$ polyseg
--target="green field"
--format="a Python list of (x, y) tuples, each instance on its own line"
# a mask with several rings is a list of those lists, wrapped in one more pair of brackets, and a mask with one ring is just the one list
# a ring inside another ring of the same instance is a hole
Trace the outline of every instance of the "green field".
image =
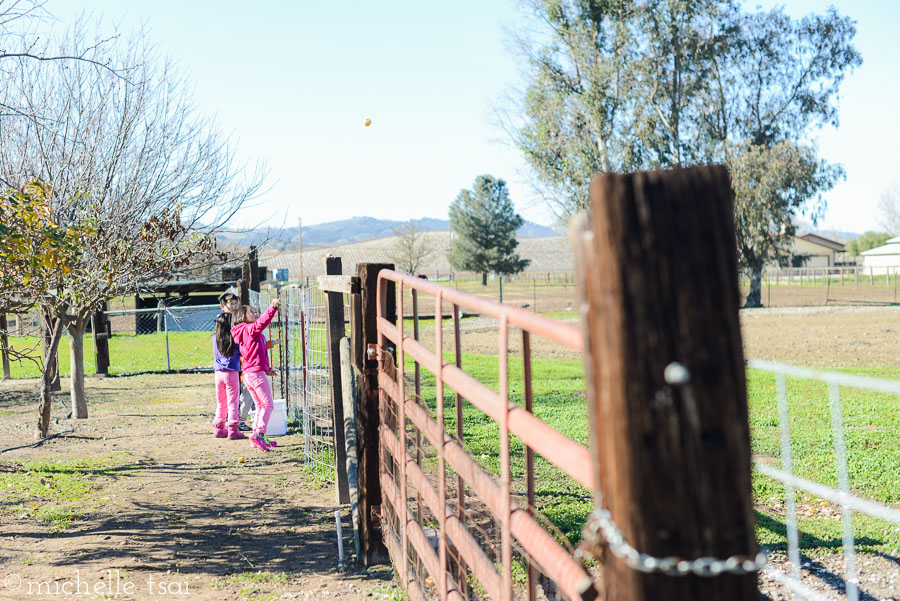
[[(117, 375), (141, 372), (167, 370), (166, 333), (152, 333), (143, 335), (115, 334), (109, 339), (110, 355), (109, 375)], [(211, 332), (170, 332), (168, 336), (169, 358), (172, 370), (203, 368), (211, 368), (212, 362)], [(37, 365), (32, 362), (12, 362), (11, 367), (11, 378), (30, 378), (39, 377), (40, 373)], [(95, 374), (95, 357), (92, 335), (84, 335), (85, 375)], [(67, 376), (70, 372), (70, 358), (69, 337), (63, 337), (59, 349), (59, 361), (61, 376)], [(18, 349), (37, 348), (40, 352), (40, 344), (37, 338), (31, 337), (10, 338), (10, 345)]]
[[(900, 448), (896, 437), (900, 427), (900, 405), (895, 396), (842, 388), (842, 406), (850, 479), (853, 493), (900, 508)], [(825, 384), (788, 378), (787, 387), (795, 474), (828, 486), (837, 486), (829, 399)], [(581, 362), (534, 359), (533, 378), (535, 415), (579, 443), (587, 445), (587, 427)], [(580, 538), (580, 530), (591, 507), (590, 494), (560, 471), (538, 456), (535, 467), (538, 509), (575, 544)], [(780, 468), (781, 451), (774, 374), (752, 369), (748, 371), (748, 393), (753, 454)], [(799, 523), (802, 550), (808, 555), (827, 554), (841, 548), (840, 508), (798, 491)], [(783, 488), (779, 483), (754, 472), (753, 492), (757, 513), (757, 539), (768, 550), (786, 550)], [(499, 475), (498, 425), (468, 403), (464, 407), (464, 440), (468, 449), (484, 468)], [(893, 553), (900, 547), (900, 527), (855, 513), (854, 526), (858, 551)], [(496, 391), (498, 378), (498, 358), (484, 355), (463, 355), (463, 369)], [(511, 442), (512, 472), (516, 487), (524, 488), (524, 448), (515, 436)], [(510, 400), (523, 405), (522, 360), (510, 359)], [(445, 418), (447, 431), (455, 432), (455, 392), (445, 387)], [(422, 397), (433, 410), (435, 406), (434, 376), (423, 371)], [(896, 370), (869, 375), (897, 377)], [(413, 367), (409, 362), (406, 374), (411, 375)]]

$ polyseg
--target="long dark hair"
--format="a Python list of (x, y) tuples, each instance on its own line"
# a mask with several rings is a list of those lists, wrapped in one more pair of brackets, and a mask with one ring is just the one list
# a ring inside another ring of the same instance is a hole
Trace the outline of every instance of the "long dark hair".
[(242, 305), (237, 309), (236, 309), (233, 315), (233, 320), (235, 324), (246, 323), (247, 313), (253, 308), (249, 305)]
[(229, 357), (233, 355), (237, 348), (237, 346), (231, 334), (232, 315), (224, 312), (217, 316), (215, 323), (215, 335), (217, 348), (223, 357)]

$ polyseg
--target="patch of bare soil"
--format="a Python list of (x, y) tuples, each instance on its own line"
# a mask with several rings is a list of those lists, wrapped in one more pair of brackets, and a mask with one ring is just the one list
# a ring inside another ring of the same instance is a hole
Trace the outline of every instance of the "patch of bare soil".
[(900, 307), (808, 307), (741, 310), (741, 321), (746, 358), (771, 360), (803, 366), (833, 369), (864, 368), (882, 369), (900, 364)]
[[(90, 478), (91, 494), (78, 502), (70, 527), (59, 529), (14, 510), (12, 497), (0, 489), (0, 599), (17, 601), (46, 598), (187, 599), (195, 601), (234, 599), (357, 599), (385, 597), (392, 589), (390, 568), (366, 570), (349, 565), (339, 568), (334, 512), (338, 507), (331, 487), (318, 482), (303, 470), (303, 435), (280, 436), (278, 449), (266, 454), (252, 448), (247, 440), (216, 439), (210, 433), (214, 399), (211, 375), (145, 376), (125, 378), (88, 378), (90, 419), (60, 422), (76, 429), (38, 447), (0, 453), (0, 463), (7, 474), (29, 461), (81, 459), (107, 465)], [(36, 412), (35, 381), (0, 382), (0, 450), (30, 441)], [(344, 511), (345, 552), (353, 551), (349, 516)]]
[[(859, 307), (844, 306), (840, 307), (806, 307), (753, 309), (740, 311), (745, 358), (770, 360), (808, 367), (831, 369), (865, 368), (882, 369), (900, 364), (900, 306)], [(461, 320), (461, 344), (463, 352), (479, 354), (496, 354), (498, 348), (497, 321), (486, 317), (472, 317)], [(563, 346), (538, 336), (531, 336), (531, 345), (533, 357), (578, 361), (581, 355)], [(509, 349), (512, 356), (522, 353), (521, 336), (516, 328), (510, 328)], [(419, 337), (430, 349), (434, 343), (433, 322), (423, 322)], [(452, 322), (446, 322), (443, 335), (445, 352), (452, 353), (453, 335)], [(575, 314), (559, 321), (578, 324)]]
[[(864, 601), (897, 601), (900, 597), (900, 558), (881, 555), (864, 554), (856, 556), (855, 561), (857, 576), (858, 598)], [(843, 555), (831, 555), (818, 559), (802, 560), (802, 584), (828, 599), (842, 600), (847, 598), (846, 566)], [(796, 598), (790, 591), (767, 575), (763, 574), (759, 580), (760, 598), (765, 601), (790, 601)], [(784, 574), (790, 573), (785, 556), (772, 556), (770, 560), (770, 567)]]

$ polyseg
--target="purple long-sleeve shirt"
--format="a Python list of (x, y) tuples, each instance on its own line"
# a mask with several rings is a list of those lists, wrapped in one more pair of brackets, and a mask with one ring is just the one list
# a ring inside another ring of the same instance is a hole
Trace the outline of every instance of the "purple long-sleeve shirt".
[(236, 346), (233, 354), (229, 357), (224, 357), (220, 352), (216, 340), (215, 334), (212, 334), (212, 339), (214, 359), (214, 371), (241, 371), (241, 357), (239, 348)]

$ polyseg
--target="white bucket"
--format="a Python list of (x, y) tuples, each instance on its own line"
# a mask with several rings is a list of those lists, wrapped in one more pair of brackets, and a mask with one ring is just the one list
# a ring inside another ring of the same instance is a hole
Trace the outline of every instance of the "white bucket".
[[(273, 402), (273, 410), (270, 416), (265, 434), (268, 436), (279, 436), (286, 435), (287, 431), (287, 425), (286, 402), (284, 399), (275, 399)], [(250, 412), (248, 419), (248, 424), (254, 423), (255, 419), (255, 410)]]

